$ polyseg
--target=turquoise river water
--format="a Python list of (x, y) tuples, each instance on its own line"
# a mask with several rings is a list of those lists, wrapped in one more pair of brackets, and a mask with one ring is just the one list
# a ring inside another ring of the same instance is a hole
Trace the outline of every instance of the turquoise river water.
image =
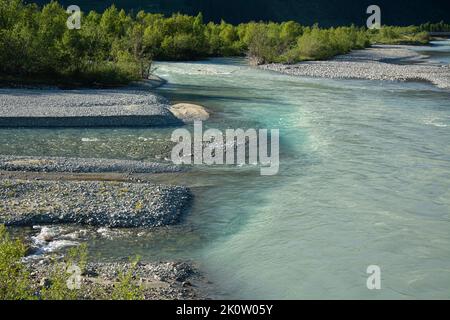
[[(193, 206), (179, 226), (156, 232), (152, 237), (93, 241), (90, 248), (102, 256), (125, 256), (136, 252), (146, 259), (191, 259), (197, 262), (215, 287), (215, 295), (220, 298), (294, 299), (299, 298), (352, 298), (373, 299), (450, 298), (450, 93), (424, 83), (399, 83), (375, 81), (333, 80), (292, 77), (249, 67), (241, 59), (216, 59), (205, 62), (185, 63), (158, 63), (156, 73), (169, 81), (157, 92), (176, 102), (192, 102), (202, 104), (213, 112), (206, 126), (216, 128), (280, 128), (280, 173), (275, 176), (262, 176), (250, 167), (194, 168), (193, 172), (172, 178), (191, 187), (195, 196)], [(10, 154), (88, 156), (140, 159), (154, 159), (151, 148), (158, 148), (168, 140), (172, 129), (2, 130), (0, 153)], [(377, 265), (381, 268), (382, 290), (367, 290), (368, 265)], [(438, 43), (435, 47), (425, 49), (436, 53), (436, 58), (444, 64), (450, 55), (450, 43)]]

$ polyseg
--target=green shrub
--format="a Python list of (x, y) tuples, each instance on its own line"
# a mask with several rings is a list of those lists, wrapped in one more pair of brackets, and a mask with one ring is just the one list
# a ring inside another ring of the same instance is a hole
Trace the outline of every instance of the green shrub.
[(313, 28), (312, 30), (305, 33), (298, 39), (297, 45), (299, 57), (300, 60), (318, 60), (327, 58), (333, 56), (335, 53), (335, 51), (330, 40), (329, 33), (325, 30), (321, 30), (317, 28)]
[[(54, 261), (53, 263), (51, 272), (49, 276), (49, 285), (42, 288), (40, 292), (40, 298), (44, 300), (75, 300), (80, 298), (83, 289), (81, 281), (78, 285), (75, 281), (82, 280), (73, 277), (80, 277), (86, 270), (88, 254), (87, 247), (84, 243), (82, 245), (69, 249), (64, 257), (63, 261)], [(72, 283), (72, 287), (69, 289), (69, 283)]]
[(25, 256), (26, 248), (22, 242), (18, 240), (12, 240), (8, 234), (5, 227), (0, 225), (0, 300), (18, 300), (33, 299), (29, 272), (24, 267), (21, 260)]
[(136, 257), (135, 259), (131, 261), (131, 265), (129, 269), (125, 272), (121, 272), (118, 278), (118, 282), (114, 284), (114, 287), (111, 296), (113, 300), (144, 300), (144, 293), (142, 284), (137, 283), (134, 275), (136, 267), (139, 262), (140, 258)]
[(382, 44), (427, 44), (430, 39), (428, 32), (422, 31), (420, 27), (411, 26), (407, 27), (383, 26), (381, 29), (372, 31), (370, 33), (371, 38), (372, 42)]

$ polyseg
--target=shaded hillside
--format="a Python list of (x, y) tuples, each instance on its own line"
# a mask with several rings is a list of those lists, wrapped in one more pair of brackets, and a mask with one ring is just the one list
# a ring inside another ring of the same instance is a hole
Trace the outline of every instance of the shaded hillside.
[[(279, 21), (294, 20), (309, 25), (318, 22), (324, 26), (348, 24), (354, 23), (363, 26), (367, 17), (365, 11), (368, 5), (376, 3), (382, 8), (383, 23), (391, 25), (401, 25), (420, 24), (428, 21), (435, 22), (443, 20), (450, 21), (450, 1), (444, 0), (376, 0), (363, 0), (359, 1), (349, 0), (211, 0), (112, 0), (105, 1), (97, 0), (60, 0), (63, 5), (77, 4), (84, 10), (96, 9), (98, 11), (102, 11), (107, 7), (114, 3), (117, 7), (135, 11), (144, 10), (150, 12), (163, 13), (167, 15), (176, 12), (180, 12), (194, 15), (201, 11), (204, 15), (205, 20), (220, 21), (222, 18), (231, 23), (247, 22), (253, 20), (266, 20)], [(41, 4), (49, 2), (48, 0), (29, 1)]]

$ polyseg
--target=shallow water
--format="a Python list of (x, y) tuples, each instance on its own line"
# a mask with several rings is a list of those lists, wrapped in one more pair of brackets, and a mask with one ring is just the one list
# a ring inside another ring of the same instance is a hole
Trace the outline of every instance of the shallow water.
[[(196, 195), (193, 207), (180, 226), (160, 230), (147, 236), (122, 238), (118, 240), (96, 239), (90, 243), (91, 251), (104, 259), (140, 254), (144, 259), (179, 258), (196, 260), (216, 287), (219, 298), (450, 298), (450, 93), (427, 84), (298, 78), (250, 68), (241, 59), (215, 59), (207, 62), (187, 63), (158, 63), (156, 73), (170, 82), (157, 91), (175, 102), (186, 101), (203, 104), (213, 112), (207, 126), (217, 128), (280, 128), (280, 173), (274, 177), (262, 176), (252, 168), (197, 168), (191, 173), (172, 176), (170, 182), (188, 184)], [(90, 130), (1, 130), (0, 153), (112, 157), (140, 159), (151, 159), (155, 157), (154, 144), (140, 144), (143, 138), (156, 139), (164, 145), (172, 130), (150, 129)], [(366, 286), (366, 270), (369, 265), (380, 265), (382, 274), (382, 291), (369, 291)]]
[(416, 48), (417, 51), (422, 54), (427, 55), (429, 56), (431, 60), (444, 64), (450, 64), (450, 40), (446, 40), (444, 41), (433, 41), (431, 42), (432, 48), (428, 46), (420, 46)]

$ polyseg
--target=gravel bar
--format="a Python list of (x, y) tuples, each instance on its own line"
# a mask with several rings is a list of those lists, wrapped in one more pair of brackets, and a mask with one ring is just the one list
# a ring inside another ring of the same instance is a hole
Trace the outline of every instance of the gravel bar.
[(173, 165), (153, 162), (126, 160), (100, 159), (51, 157), (37, 157), (15, 156), (0, 155), (0, 170), (9, 171), (45, 172), (91, 173), (110, 173), (114, 172), (121, 173), (170, 173), (182, 171), (181, 167)]
[(440, 88), (446, 89), (450, 89), (450, 66), (432, 63), (424, 59), (425, 57), (412, 50), (410, 46), (399, 46), (377, 45), (370, 48), (362, 50), (357, 50), (348, 54), (339, 56), (327, 61), (309, 61), (290, 65), (284, 64), (269, 64), (261, 66), (259, 68), (296, 76), (351, 79), (384, 80), (393, 81), (406, 81), (429, 82)]
[(173, 224), (179, 221), (181, 214), (190, 205), (191, 195), (187, 188), (176, 186), (167, 186), (142, 183), (135, 183), (72, 181), (37, 181), (4, 180), (0, 182), (0, 223), (10, 226), (31, 226), (39, 224), (49, 224), (72, 223), (95, 226), (103, 226), (117, 228), (148, 227), (155, 227)]
[(0, 127), (112, 127), (123, 126), (138, 127), (161, 126), (181, 125), (184, 124), (169, 111), (170, 105), (166, 99), (144, 90), (119, 89), (111, 90), (98, 89), (92, 90), (25, 89), (0, 89)]
[[(132, 280), (136, 285), (140, 284), (143, 291), (143, 298), (146, 300), (179, 300), (204, 299), (208, 298), (205, 291), (198, 289), (206, 286), (206, 281), (193, 264), (184, 262), (140, 262), (134, 266), (126, 262), (115, 262), (111, 263), (99, 262), (89, 262), (86, 267), (86, 271), (81, 278), (81, 287), (78, 299), (87, 300), (104, 299), (110, 297), (112, 291), (115, 285), (119, 280), (120, 275), (132, 270), (133, 279)], [(55, 264), (50, 260), (27, 261), (26, 265), (30, 271), (31, 278), (37, 293), (51, 283), (49, 279), (52, 273)], [(107, 297), (99, 296), (99, 292), (107, 293)]]

